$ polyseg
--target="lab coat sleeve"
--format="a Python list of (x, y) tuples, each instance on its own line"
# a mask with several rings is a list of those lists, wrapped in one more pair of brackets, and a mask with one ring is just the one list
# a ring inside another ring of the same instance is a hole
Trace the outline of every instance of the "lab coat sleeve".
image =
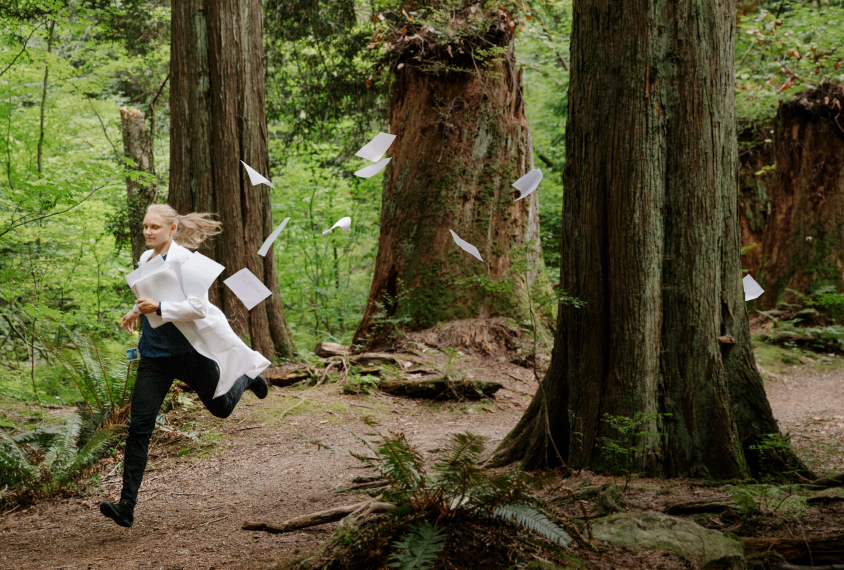
[(194, 295), (189, 295), (185, 301), (177, 302), (160, 302), (161, 317), (164, 322), (183, 321), (202, 319), (206, 317), (208, 313), (209, 300), (207, 293), (201, 297)]

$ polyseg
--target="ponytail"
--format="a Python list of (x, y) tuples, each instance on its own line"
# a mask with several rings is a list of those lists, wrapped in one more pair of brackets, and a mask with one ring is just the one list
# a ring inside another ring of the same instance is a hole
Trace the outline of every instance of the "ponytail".
[(213, 214), (205, 213), (191, 213), (184, 215), (179, 215), (170, 205), (154, 204), (147, 207), (147, 213), (155, 213), (162, 217), (167, 225), (177, 224), (177, 228), (173, 239), (182, 245), (191, 249), (197, 249), (201, 243), (207, 239), (221, 233), (222, 223), (213, 219)]

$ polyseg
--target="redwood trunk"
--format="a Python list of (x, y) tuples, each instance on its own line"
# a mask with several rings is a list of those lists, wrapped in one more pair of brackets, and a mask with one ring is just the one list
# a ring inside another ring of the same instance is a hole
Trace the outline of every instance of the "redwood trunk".
[(826, 85), (800, 94), (796, 99), (780, 105), (776, 122), (776, 167), (772, 189), (772, 207), (765, 226), (762, 268), (759, 280), (766, 292), (759, 300), (761, 308), (770, 309), (787, 297), (786, 288), (808, 293), (827, 285), (840, 291), (844, 277), (844, 175), (844, 112), (844, 86)]
[[(203, 252), (227, 267), (210, 291), (211, 300), (222, 308), (237, 332), (250, 337), (253, 348), (269, 358), (292, 356), (294, 348), (284, 316), (272, 248), (264, 259), (256, 253), (266, 236), (273, 230), (269, 186), (251, 186), (240, 159), (269, 178), (265, 102), (261, 2), (257, 0), (186, 0), (174, 3), (172, 13), (171, 85), (171, 161), (169, 203), (182, 214), (190, 211), (215, 212), (223, 224), (223, 233), (212, 243), (203, 246)], [(274, 294), (249, 312), (222, 281), (245, 267), (260, 279)]]
[[(443, 322), (472, 317), (506, 316), (529, 319), (527, 291), (535, 304), (538, 296), (550, 293), (538, 240), (538, 191), (516, 203), (519, 192), (510, 185), (533, 168), (531, 138), (524, 111), (520, 71), (515, 71), (511, 45), (509, 53), (475, 73), (452, 72), (434, 76), (411, 65), (396, 71), (397, 78), (390, 92), (389, 119), (391, 133), (398, 136), (386, 155), (393, 157), (384, 176), (379, 244), (367, 308), (355, 335), (355, 343), (373, 345), (381, 343), (389, 330), (379, 326), (379, 318), (402, 319), (413, 328), (425, 328)], [(529, 272), (510, 272), (511, 292), (490, 293), (481, 286), (455, 285), (456, 280), (478, 276), (498, 281), (509, 274), (517, 247), (528, 255)], [(484, 262), (479, 261), (455, 245), (449, 230), (477, 247)]]
[[(154, 157), (151, 151), (150, 139), (152, 132), (148, 136), (144, 114), (140, 110), (123, 107), (119, 110), (121, 114), (121, 128), (124, 152), (125, 156), (132, 159), (135, 164), (135, 170), (146, 173), (152, 173), (154, 169)], [(143, 234), (143, 220), (146, 209), (154, 200), (156, 186), (144, 184), (127, 177), (126, 182), (128, 210), (128, 231), (130, 238), (133, 262), (133, 266), (137, 263), (141, 255), (146, 249), (145, 240)]]
[(564, 184), (561, 288), (586, 302), (581, 309), (561, 304), (550, 369), (526, 414), (497, 450), (499, 464), (521, 459), (525, 467), (564, 462), (573, 468), (608, 466), (602, 451), (603, 438), (619, 438), (604, 419), (605, 415), (631, 417), (642, 411), (658, 418), (640, 426), (632, 469), (672, 476), (743, 477), (758, 469), (754, 456), (744, 452), (764, 435), (778, 432), (753, 356), (741, 282), (734, 77), (735, 3), (731, 0), (678, 0), (667, 3), (639, 0), (618, 4), (589, 0), (575, 0)]

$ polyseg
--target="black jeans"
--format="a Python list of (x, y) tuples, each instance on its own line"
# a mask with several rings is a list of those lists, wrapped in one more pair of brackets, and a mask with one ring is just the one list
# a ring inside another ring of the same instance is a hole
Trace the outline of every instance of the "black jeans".
[(160, 407), (174, 380), (179, 379), (195, 390), (206, 408), (216, 417), (225, 418), (231, 414), (242, 395), (253, 381), (247, 376), (241, 376), (227, 393), (217, 398), (213, 398), (219, 378), (216, 362), (195, 352), (169, 357), (141, 358), (132, 394), (128, 437), (125, 445), (123, 484), (121, 502), (134, 509), (148, 459), (149, 442)]

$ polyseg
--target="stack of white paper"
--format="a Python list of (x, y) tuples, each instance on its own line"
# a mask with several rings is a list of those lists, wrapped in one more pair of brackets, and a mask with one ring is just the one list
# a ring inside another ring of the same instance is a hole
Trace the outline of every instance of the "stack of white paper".
[(516, 200), (517, 201), (522, 199), (534, 192), (543, 178), (543, 175), (540, 169), (536, 169), (535, 168), (511, 185), (517, 189), (520, 190), (521, 194)]
[(247, 268), (244, 268), (223, 281), (229, 288), (243, 303), (250, 310), (273, 293)]
[(743, 279), (743, 284), (745, 296), (745, 301), (748, 301), (756, 299), (764, 293), (764, 291), (758, 283), (748, 274)]
[(283, 221), (267, 238), (262, 245), (258, 253), (261, 257), (266, 256), (271, 246), (285, 226), (288, 221), (289, 221), (290, 217), (286, 217)]
[(462, 249), (468, 253), (472, 255), (482, 262), (484, 262), (480, 255), (479, 250), (473, 245), (460, 238), (453, 230), (449, 230), (456, 244)]

